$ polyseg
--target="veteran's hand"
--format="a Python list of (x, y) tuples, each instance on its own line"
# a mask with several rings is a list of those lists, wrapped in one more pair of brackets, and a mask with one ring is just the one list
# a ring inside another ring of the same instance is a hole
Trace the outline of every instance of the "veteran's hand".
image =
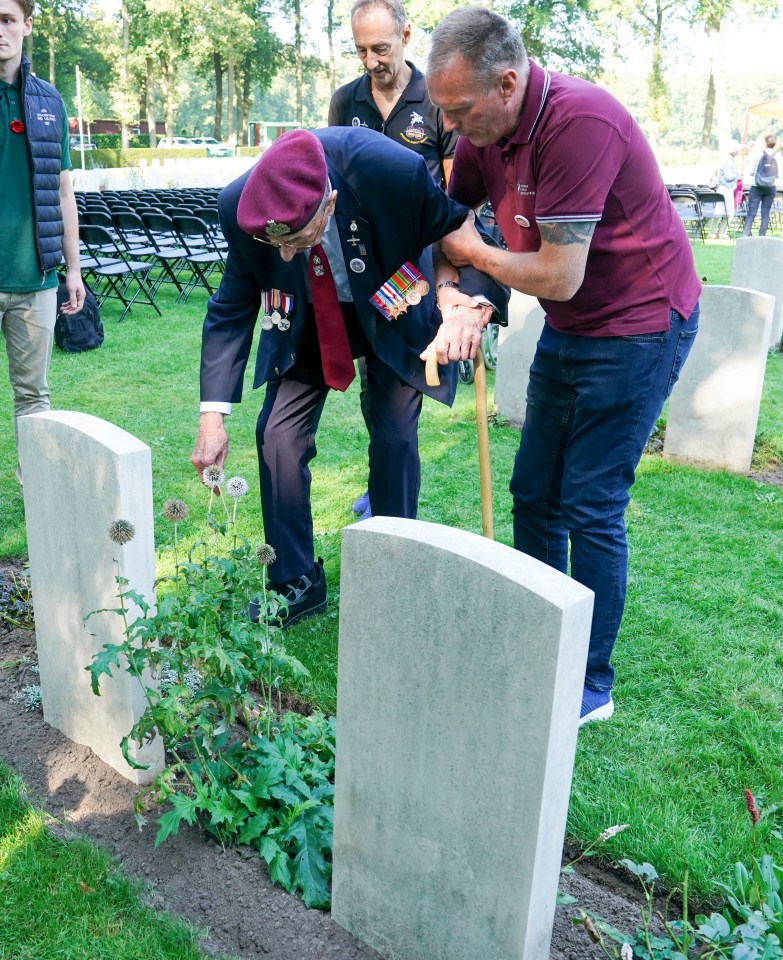
[(229, 440), (223, 424), (223, 414), (216, 412), (205, 412), (200, 414), (199, 431), (193, 453), (190, 459), (192, 464), (201, 477), (204, 468), (213, 464), (222, 470), (228, 455), (229, 447)]
[(433, 341), (420, 356), (424, 361), (429, 351), (434, 349), (439, 364), (443, 365), (451, 361), (474, 359), (481, 342), (482, 332), (491, 318), (493, 310), (491, 306), (484, 306), (471, 302), (471, 306), (457, 305), (446, 311), (441, 325)]
[(440, 249), (444, 256), (456, 267), (475, 266), (479, 255), (484, 253), (484, 244), (475, 226), (475, 213), (471, 210), (462, 225), (456, 230), (442, 238), (439, 242)]

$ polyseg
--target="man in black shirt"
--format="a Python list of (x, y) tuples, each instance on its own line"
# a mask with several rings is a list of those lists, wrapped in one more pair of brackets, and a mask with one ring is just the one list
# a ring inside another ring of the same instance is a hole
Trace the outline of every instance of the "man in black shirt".
[[(410, 62), (405, 60), (404, 52), (412, 31), (401, 0), (356, 0), (351, 9), (351, 25), (357, 53), (366, 71), (364, 75), (340, 87), (331, 98), (328, 119), (329, 126), (367, 127), (381, 132), (393, 140), (422, 155), (434, 180), (443, 187), (447, 185), (457, 138), (455, 134), (444, 130), (441, 111), (433, 105), (428, 96), (424, 75)], [(359, 369), (362, 383), (361, 402), (362, 411), (369, 433), (370, 427), (370, 397), (367, 389), (363, 358), (359, 358)], [(365, 519), (372, 515), (368, 494), (366, 490), (354, 503), (353, 509)]]

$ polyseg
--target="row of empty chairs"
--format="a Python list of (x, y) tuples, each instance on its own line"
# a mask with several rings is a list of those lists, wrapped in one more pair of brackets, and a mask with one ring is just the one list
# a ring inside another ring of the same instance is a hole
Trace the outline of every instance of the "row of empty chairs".
[(215, 292), (224, 268), (226, 243), (221, 233), (217, 208), (217, 190), (105, 191), (100, 194), (77, 194), (82, 252), (82, 269), (100, 304), (109, 298), (119, 300), (123, 304), (122, 321), (134, 304), (151, 306), (160, 314), (154, 298), (163, 284), (171, 284), (177, 289), (177, 303), (186, 301), (194, 290), (200, 288), (210, 295)]
[[(690, 237), (705, 240), (710, 233), (727, 235), (732, 239), (743, 230), (748, 210), (748, 189), (744, 190), (741, 202), (736, 206), (733, 216), (729, 218), (724, 196), (705, 185), (683, 184), (667, 184), (668, 193)], [(774, 233), (783, 229), (783, 191), (779, 189), (773, 203), (770, 220), (770, 231)]]

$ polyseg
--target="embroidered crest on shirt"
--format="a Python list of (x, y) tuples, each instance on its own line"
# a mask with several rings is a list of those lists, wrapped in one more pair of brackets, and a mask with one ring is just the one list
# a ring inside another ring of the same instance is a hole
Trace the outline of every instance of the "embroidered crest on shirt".
[(425, 143), (428, 139), (427, 133), (423, 126), (424, 122), (424, 117), (413, 110), (410, 115), (411, 119), (409, 124), (405, 130), (400, 134), (401, 139), (407, 143), (415, 145)]

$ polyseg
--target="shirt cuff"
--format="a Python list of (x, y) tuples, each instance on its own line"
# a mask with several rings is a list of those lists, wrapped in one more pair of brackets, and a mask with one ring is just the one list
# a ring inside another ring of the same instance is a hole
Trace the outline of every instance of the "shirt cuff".
[(200, 404), (200, 412), (217, 412), (226, 415), (230, 415), (232, 411), (232, 404), (229, 402), (207, 401), (202, 401)]
[(476, 304), (485, 307), (491, 307), (493, 312), (491, 318), (488, 322), (491, 323), (497, 321), (495, 319), (499, 312), (496, 306), (486, 297), (482, 295), (471, 296), (472, 301)]

